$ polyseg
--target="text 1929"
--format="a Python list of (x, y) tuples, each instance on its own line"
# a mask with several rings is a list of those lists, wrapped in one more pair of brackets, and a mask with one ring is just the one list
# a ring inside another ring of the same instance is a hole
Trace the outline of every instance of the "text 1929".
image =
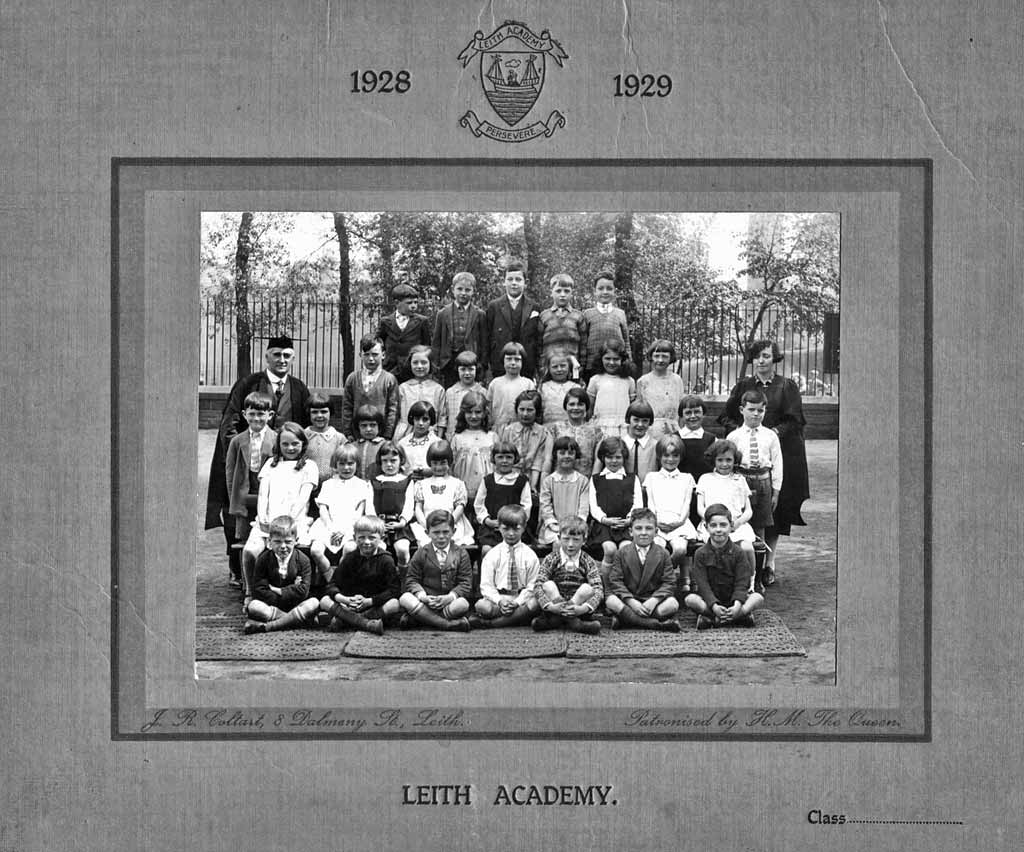
[(661, 74), (656, 77), (652, 74), (645, 74), (641, 76), (636, 74), (618, 74), (614, 76), (615, 86), (614, 97), (667, 97), (672, 90), (672, 78), (667, 74)]

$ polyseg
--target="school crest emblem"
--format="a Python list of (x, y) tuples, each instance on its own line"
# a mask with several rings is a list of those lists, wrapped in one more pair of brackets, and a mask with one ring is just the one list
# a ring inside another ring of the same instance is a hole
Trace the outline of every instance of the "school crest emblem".
[(479, 56), (479, 77), (486, 99), (496, 114), (507, 127), (501, 127), (479, 119), (473, 110), (468, 110), (460, 120), (460, 125), (467, 128), (475, 135), (505, 142), (523, 142), (542, 136), (548, 137), (565, 124), (565, 117), (557, 110), (552, 111), (546, 121), (537, 121), (525, 126), (519, 126), (533, 108), (545, 83), (548, 56), (561, 68), (568, 55), (559, 43), (544, 29), (538, 37), (522, 22), (506, 21), (487, 37), (479, 30), (457, 57), (464, 68)]

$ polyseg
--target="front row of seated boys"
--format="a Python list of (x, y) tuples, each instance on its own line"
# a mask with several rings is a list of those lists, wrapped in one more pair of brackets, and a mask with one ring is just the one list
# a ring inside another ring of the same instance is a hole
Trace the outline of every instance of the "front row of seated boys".
[[(584, 551), (587, 526), (578, 516), (560, 520), (556, 547), (542, 560), (522, 541), (529, 515), (519, 504), (502, 507), (497, 514), (501, 541), (490, 549), (481, 562), (478, 601), (471, 607), (473, 576), (469, 553), (452, 539), (456, 527), (451, 512), (441, 509), (431, 511), (424, 521), (429, 543), (415, 550), (403, 579), (384, 545), (385, 521), (375, 516), (361, 516), (353, 524), (356, 548), (345, 553), (329, 578), (297, 548), (297, 526), (290, 516), (278, 516), (269, 524), (267, 549), (256, 559), (245, 633), (258, 633), (315, 624), (332, 629), (354, 629), (382, 635), (387, 625), (463, 632), (530, 624), (535, 631), (562, 629), (589, 634), (599, 634), (602, 625), (593, 617), (603, 602), (613, 629), (640, 629), (678, 632), (677, 568), (667, 551), (655, 542), (658, 518), (650, 508), (638, 508), (629, 515), (630, 542), (617, 550), (605, 577), (600, 564)], [(712, 504), (703, 515), (710, 539), (695, 553), (691, 579), (695, 590), (685, 594), (684, 604), (698, 614), (697, 630), (729, 625), (753, 626), (752, 611), (763, 604), (763, 596), (751, 590), (753, 575), (745, 553), (731, 539), (732, 513), (724, 504)]]

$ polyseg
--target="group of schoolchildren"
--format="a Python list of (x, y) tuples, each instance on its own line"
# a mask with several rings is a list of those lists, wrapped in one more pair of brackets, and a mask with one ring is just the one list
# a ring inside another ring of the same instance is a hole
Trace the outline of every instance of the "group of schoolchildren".
[[(563, 273), (551, 279), (552, 306), (540, 313), (523, 297), (524, 266), (514, 262), (505, 269), (505, 294), (482, 311), (471, 303), (476, 282), (468, 272), (453, 277), (453, 303), (439, 313), (429, 343), (423, 343), (426, 319), (415, 313), (417, 291), (402, 284), (392, 292), (397, 311), (360, 342), (361, 367), (346, 377), (338, 431), (330, 423), (335, 410), (328, 396), (313, 392), (307, 400), (308, 428), (289, 421), (270, 429), (274, 399), (258, 391), (245, 397), (242, 413), (249, 428), (230, 441), (225, 470), (238, 539), (244, 542), (241, 577), (247, 633), (316, 625), (381, 633), (392, 626), (464, 631), (520, 625), (598, 634), (602, 606), (616, 628), (678, 632), (678, 599), (698, 614), (697, 628), (753, 625), (752, 612), (764, 602), (753, 546), (770, 522), (784, 474), (778, 437), (762, 425), (766, 400), (759, 390), (742, 396), (743, 425), (721, 440), (703, 430), (704, 406), (669, 369), (676, 356), (672, 342), (656, 340), (647, 353), (652, 370), (635, 381), (631, 375), (626, 317), (615, 305), (613, 275), (602, 272), (595, 281), (596, 307), (582, 312), (572, 307), (573, 280)], [(479, 382), (484, 357), (490, 382)]]

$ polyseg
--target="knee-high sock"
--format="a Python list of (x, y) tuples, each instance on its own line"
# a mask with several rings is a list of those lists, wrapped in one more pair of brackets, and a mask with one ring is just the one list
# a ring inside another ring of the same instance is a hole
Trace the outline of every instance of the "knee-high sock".
[(266, 622), (265, 630), (269, 632), (294, 628), (299, 626), (306, 622), (315, 609), (306, 607), (302, 604), (298, 604), (295, 608), (288, 612), (284, 613), (278, 618)]
[(423, 624), (438, 630), (452, 630), (454, 622), (449, 620), (439, 613), (431, 609), (422, 603), (419, 607), (409, 613), (410, 617)]

